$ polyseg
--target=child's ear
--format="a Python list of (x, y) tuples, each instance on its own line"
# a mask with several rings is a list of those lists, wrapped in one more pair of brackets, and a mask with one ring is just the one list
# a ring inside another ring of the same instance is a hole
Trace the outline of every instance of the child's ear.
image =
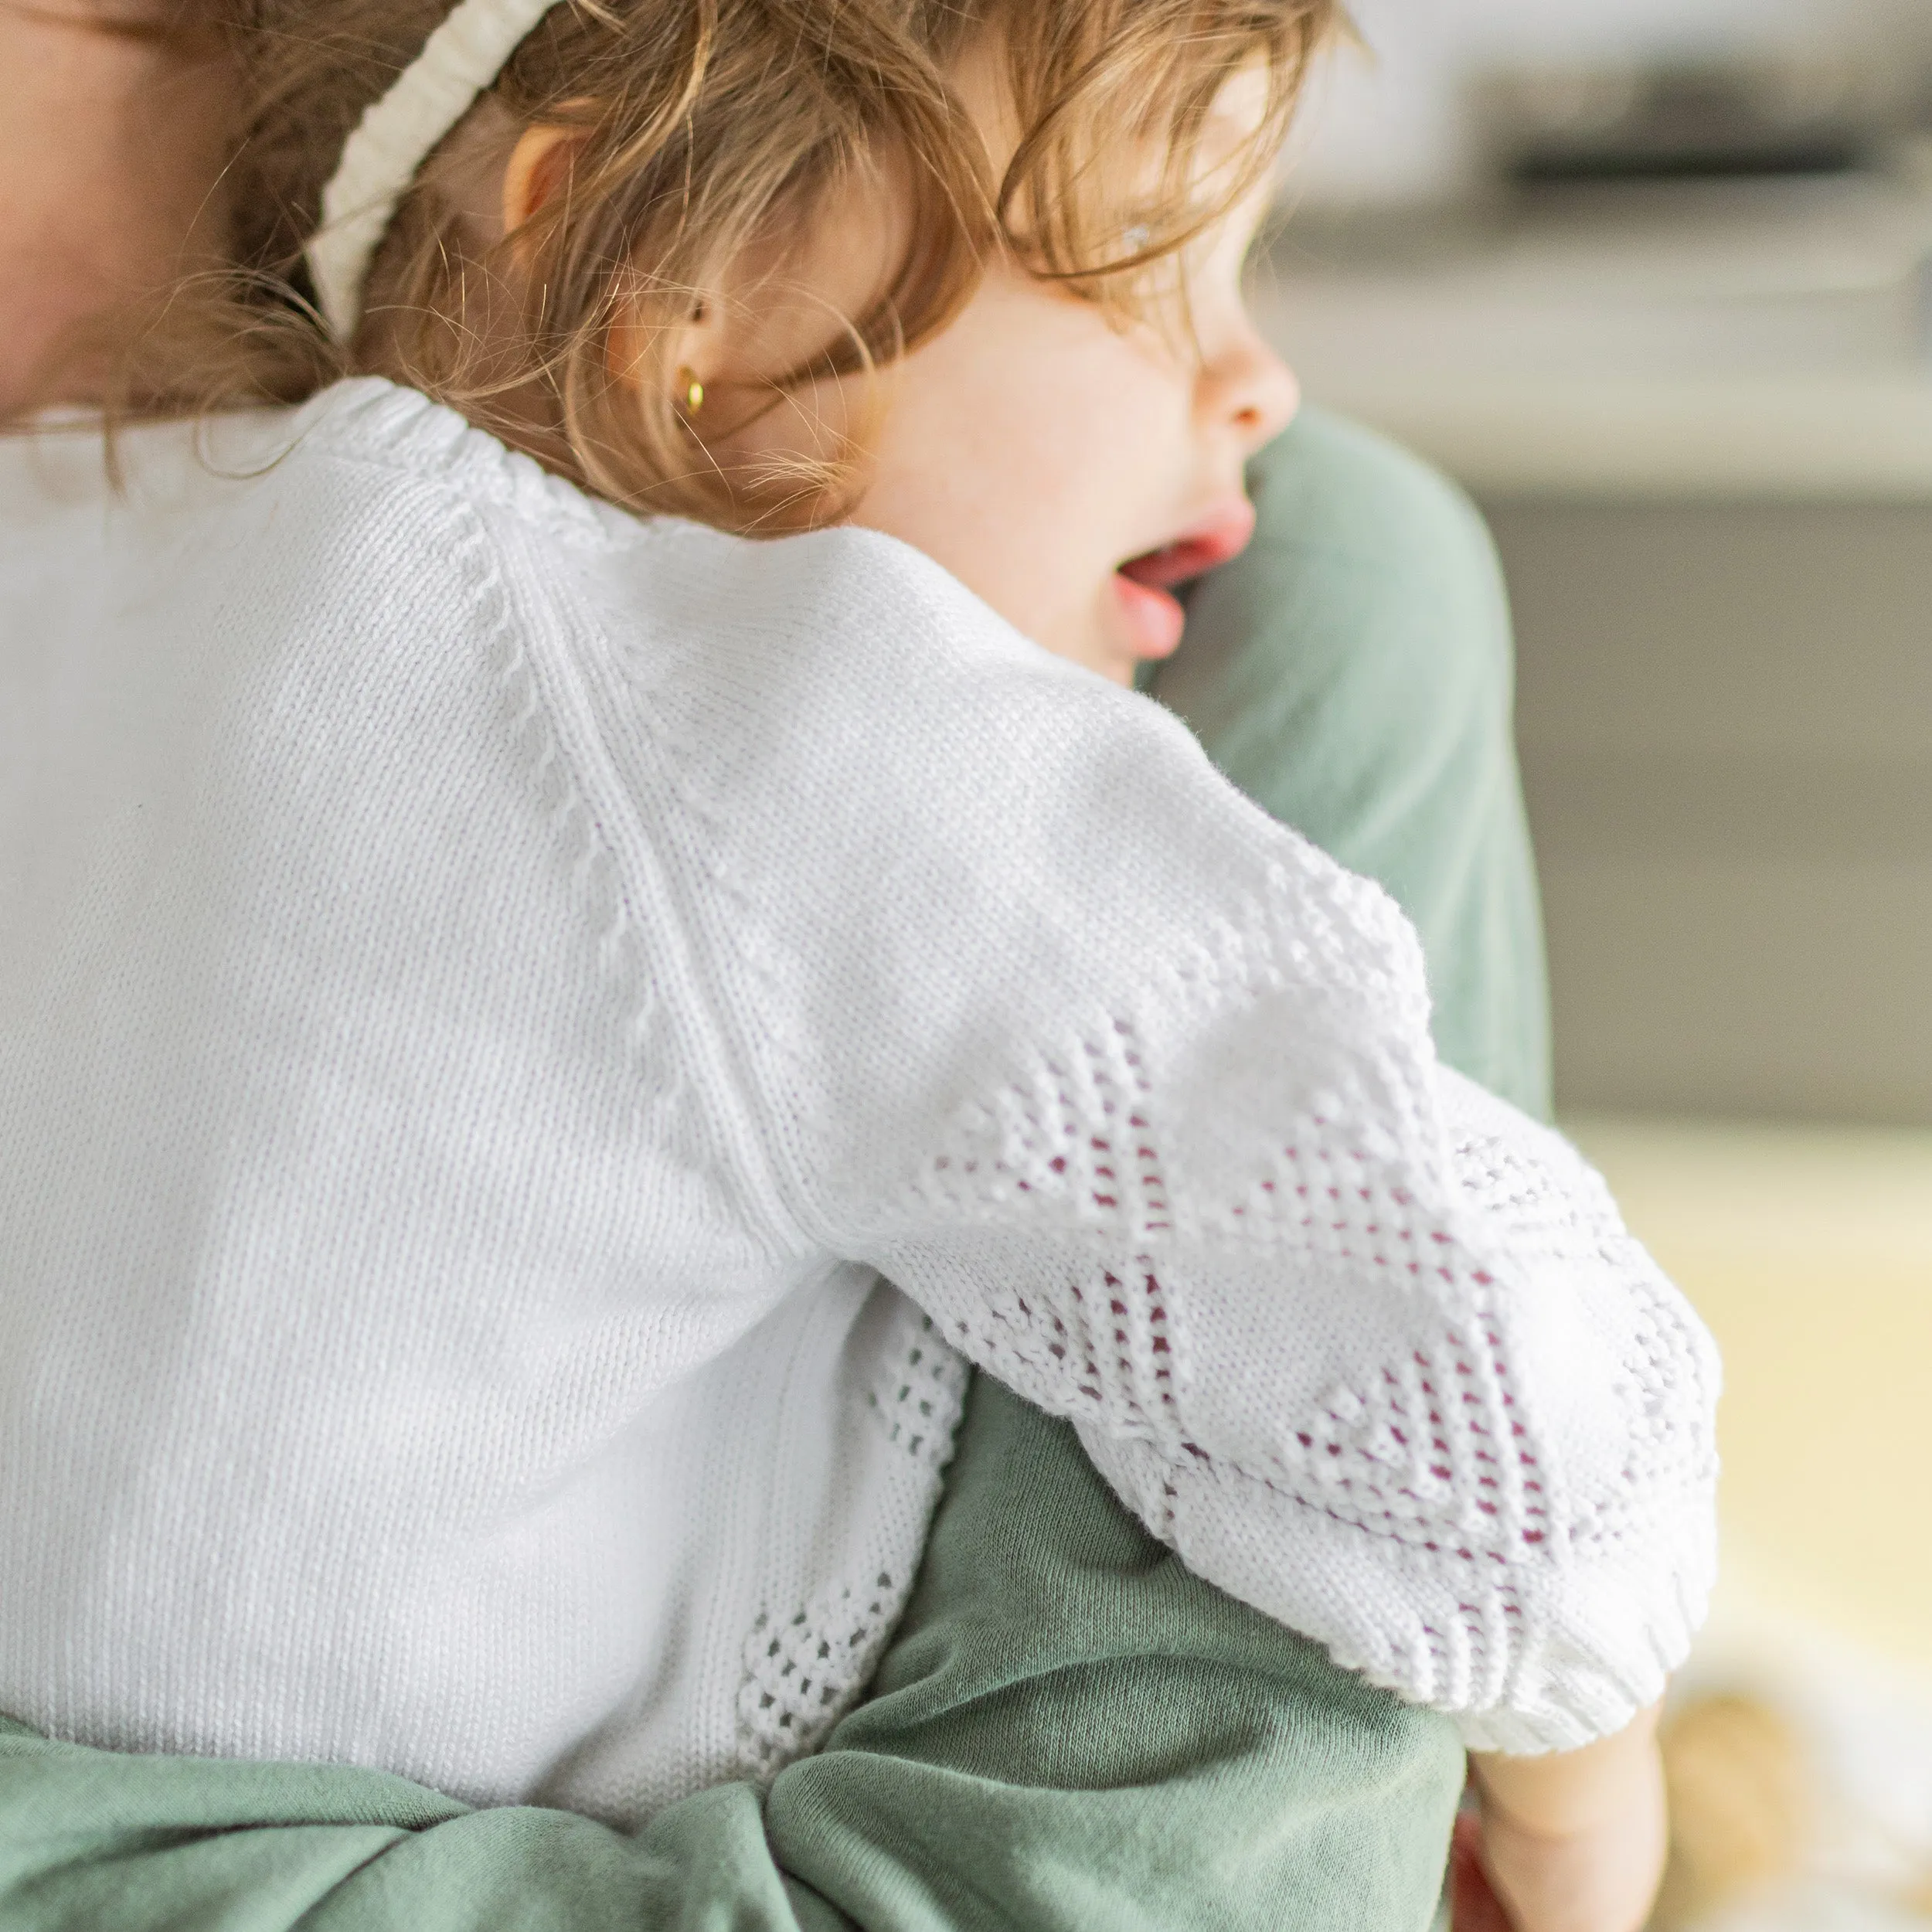
[(671, 374), (679, 408), (687, 417), (694, 418), (702, 407), (705, 389), (721, 380), (728, 356), (723, 301), (694, 292), (690, 298), (687, 318), (681, 321), (645, 321), (632, 306), (613, 324), (607, 337), (609, 371), (617, 382), (634, 389)]
[(502, 191), (502, 215), (505, 236), (514, 236), (566, 187), (580, 140), (576, 131), (562, 126), (540, 124), (527, 128), (517, 141), (505, 169)]
[[(609, 332), (609, 360), (611, 373), (619, 382), (636, 386), (668, 366), (675, 372), (679, 404), (686, 415), (695, 417), (723, 358), (722, 302), (693, 294), (688, 321), (673, 325), (668, 360), (655, 352), (663, 340), (663, 324), (648, 326), (633, 313), (621, 318)], [(516, 141), (505, 168), (502, 188), (502, 216), (505, 236), (512, 240), (566, 188), (582, 137), (566, 126), (540, 124), (526, 129)]]

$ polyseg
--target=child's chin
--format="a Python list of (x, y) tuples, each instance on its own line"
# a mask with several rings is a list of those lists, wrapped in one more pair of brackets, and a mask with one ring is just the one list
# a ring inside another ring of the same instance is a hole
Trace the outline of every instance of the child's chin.
[(1117, 626), (1106, 622), (1106, 614), (1096, 612), (1085, 624), (1066, 623), (1059, 626), (1032, 627), (1029, 634), (1047, 651), (1129, 688), (1135, 683), (1142, 662)]
[(1081, 651), (1064, 653), (1117, 685), (1129, 688), (1134, 686), (1144, 661), (1123, 647), (1117, 639), (1100, 638)]

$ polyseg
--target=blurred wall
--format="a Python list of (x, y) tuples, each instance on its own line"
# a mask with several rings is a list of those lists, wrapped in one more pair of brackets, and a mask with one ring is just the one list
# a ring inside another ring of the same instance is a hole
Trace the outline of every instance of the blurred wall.
[(1369, 51), (1338, 53), (1312, 89), (1291, 182), (1292, 194), (1308, 205), (1387, 203), (1452, 199), (1471, 185), (1475, 167), (1473, 143), (1458, 93), (1466, 73), (1496, 63), (1584, 61), (1608, 57), (1765, 49), (1884, 46), (1902, 38), (1923, 41), (1929, 27), (1925, 0), (1355, 0), (1352, 9)]
[(1545, 897), (1554, 997), (1558, 1096), (1565, 1107), (1932, 1126), (1932, 1029), (1924, 1011), (1932, 950), (1932, 673), (1923, 561), (1932, 551), (1932, 503), (1564, 501), (1488, 502), (1510, 581), (1519, 633), (1519, 738)]

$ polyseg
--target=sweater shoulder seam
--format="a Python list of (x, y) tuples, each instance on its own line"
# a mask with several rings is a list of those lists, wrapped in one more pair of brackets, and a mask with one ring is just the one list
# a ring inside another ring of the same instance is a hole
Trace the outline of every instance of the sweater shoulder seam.
[[(750, 1121), (757, 1111), (731, 1069), (732, 1022), (692, 961), (645, 959), (641, 906), (672, 896), (668, 887), (655, 893), (639, 870), (638, 853), (657, 851), (626, 774), (627, 760), (588, 697), (596, 685), (612, 682), (583, 651), (565, 653), (548, 679), (537, 662), (529, 626), (515, 621), (511, 574), (504, 567), (502, 539), (489, 529), (491, 513), (515, 509), (458, 494), (457, 502), (500, 587), (507, 649), (501, 678), (515, 706), (516, 731), (532, 741), (528, 757), (539, 772), (555, 768), (563, 791), (552, 821), (557, 837), (570, 855), (573, 886), (591, 920), (599, 956), (628, 1009), (627, 1030), (639, 1047), (654, 1036), (669, 998), (713, 1037), (693, 1039), (688, 1024), (679, 1056), (695, 1052), (706, 1062), (704, 1109), (714, 1114), (727, 1107)], [(713, 1134), (713, 1151), (726, 1166), (739, 1199), (754, 1212), (761, 1233), (794, 1247), (802, 1230), (772, 1162), (750, 1154), (763, 1141), (747, 1127)], [(558, 610), (560, 629), (601, 646), (613, 664), (622, 660), (619, 641), (567, 584), (550, 580), (533, 587)], [(581, 685), (587, 701), (574, 733), (563, 725), (553, 682)], [(702, 816), (660, 741), (664, 776), (687, 818)], [(573, 738), (588, 739), (607, 767), (601, 784), (583, 767), (585, 747)], [(685, 1092), (683, 1072), (674, 1066), (659, 1097), (672, 1098)], [(601, 794), (631, 836), (617, 837), (595, 801)], [(518, 517), (519, 527), (539, 542), (552, 532)], [(704, 935), (685, 934), (680, 952), (704, 948)], [(609, 906), (600, 908), (594, 900), (600, 875)]]

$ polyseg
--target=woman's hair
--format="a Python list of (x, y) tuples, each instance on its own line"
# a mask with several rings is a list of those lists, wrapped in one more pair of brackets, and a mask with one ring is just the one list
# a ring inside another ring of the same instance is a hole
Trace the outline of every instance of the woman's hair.
[[(886, 362), (941, 329), (970, 295), (988, 257), (1000, 249), (1082, 298), (1131, 311), (1192, 238), (1254, 188), (1272, 164), (1312, 58), (1340, 20), (1340, 0), (575, 0), (553, 11), (520, 46), (478, 108), (511, 128), (549, 123), (570, 131), (567, 162), (543, 210), (514, 237), (518, 276), (476, 257), (451, 164), (463, 126), (420, 172), (373, 263), (355, 341), (333, 345), (315, 313), (301, 254), (349, 132), (420, 51), (451, 0), (212, 0), (240, 77), (240, 128), (226, 185), (233, 230), (233, 270), (183, 284), (129, 356), (121, 417), (299, 400), (345, 372), (383, 373), (424, 389), (607, 498), (741, 529), (795, 527), (836, 513), (856, 453), (749, 482), (709, 464), (668, 365), (697, 296), (749, 259), (782, 271), (833, 191), (869, 182), (891, 188), (903, 246), (867, 305), (841, 320), (826, 348), (772, 384), (774, 400), (801, 382)], [(1252, 65), (1268, 77), (1267, 111), (1242, 151), (1214, 169), (1205, 206), (1196, 155), (1213, 104), (1230, 73)], [(999, 179), (953, 83), (963, 56), (985, 49), (1005, 80), (1019, 144)], [(524, 290), (520, 326), (481, 325), (479, 304)], [(622, 321), (634, 358), (628, 383), (612, 374), (611, 332)]]

